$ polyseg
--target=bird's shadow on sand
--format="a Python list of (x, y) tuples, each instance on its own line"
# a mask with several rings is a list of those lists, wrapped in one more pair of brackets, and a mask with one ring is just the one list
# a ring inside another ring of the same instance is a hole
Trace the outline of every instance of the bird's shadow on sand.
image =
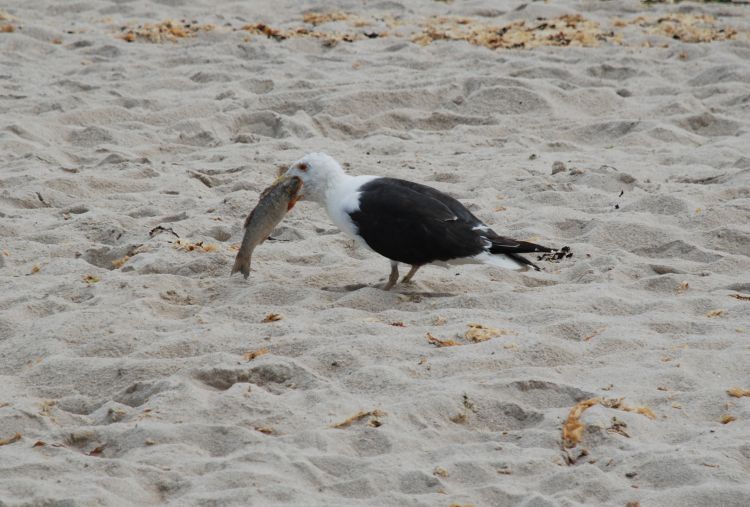
[[(398, 286), (388, 292), (400, 295), (412, 297), (436, 298), (445, 297), (453, 297), (457, 295), (452, 293), (438, 292), (414, 291), (402, 290), (400, 290)], [(361, 289), (368, 288), (378, 289), (382, 290), (382, 285), (372, 285), (359, 283), (361, 284), (352, 284), (340, 286), (327, 286), (320, 288), (324, 291), (338, 293), (344, 293), (357, 291)]]

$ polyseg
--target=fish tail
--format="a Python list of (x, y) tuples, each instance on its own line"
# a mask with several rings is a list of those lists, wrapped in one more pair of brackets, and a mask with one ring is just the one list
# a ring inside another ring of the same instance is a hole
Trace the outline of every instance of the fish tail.
[(247, 249), (244, 241), (236, 257), (230, 276), (237, 272), (241, 272), (246, 280), (249, 276), (250, 270), (251, 253), (249, 247)]
[(249, 264), (249, 258), (247, 263), (238, 257), (235, 261), (234, 265), (232, 269), (231, 275), (240, 271), (243, 275), (246, 280), (249, 276), (250, 269)]

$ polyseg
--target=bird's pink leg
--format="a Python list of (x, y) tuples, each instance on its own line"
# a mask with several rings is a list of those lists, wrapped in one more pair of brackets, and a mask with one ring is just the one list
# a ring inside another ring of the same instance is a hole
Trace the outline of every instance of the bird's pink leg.
[(410, 271), (405, 275), (401, 281), (403, 283), (410, 283), (413, 277), (421, 266), (416, 265), (412, 265)]
[(382, 289), (388, 291), (397, 283), (399, 277), (398, 264), (399, 263), (391, 261), (391, 272), (388, 281)]

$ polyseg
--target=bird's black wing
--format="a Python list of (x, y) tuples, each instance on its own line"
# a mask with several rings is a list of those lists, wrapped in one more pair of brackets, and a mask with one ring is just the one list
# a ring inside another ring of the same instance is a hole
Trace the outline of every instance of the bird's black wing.
[(410, 181), (393, 178), (381, 178), (380, 180), (376, 180), (388, 185), (399, 186), (412, 190), (424, 196), (429, 197), (438, 201), (451, 211), (457, 218), (467, 223), (474, 224), (485, 225), (475, 216), (460, 202), (456, 199), (432, 187), (414, 182)]
[(363, 185), (360, 189), (359, 209), (350, 213), (350, 217), (358, 229), (358, 233), (373, 250), (390, 259), (414, 265), (421, 265), (436, 261), (443, 261), (476, 255), (486, 250), (488, 243), (473, 227), (482, 223), (456, 200), (433, 188), (408, 181), (390, 178), (378, 178)]

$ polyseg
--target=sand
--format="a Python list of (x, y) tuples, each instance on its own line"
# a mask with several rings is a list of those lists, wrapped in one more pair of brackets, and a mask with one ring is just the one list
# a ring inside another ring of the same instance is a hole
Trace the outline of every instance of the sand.
[[(0, 26), (0, 441), (0, 497), (0, 505), (355, 506), (750, 506), (750, 397), (729, 397), (728, 388), (750, 389), (750, 16), (748, 5), (690, 3), (645, 5), (635, 1), (251, 2), (85, 0), (73, 3), (15, 0), (3, 3)], [(542, 273), (510, 272), (487, 266), (421, 269), (412, 285), (382, 292), (389, 262), (347, 241), (315, 204), (300, 203), (254, 256), (250, 280), (229, 276), (244, 218), (279, 167), (320, 149), (339, 159), (352, 174), (378, 174), (423, 181), (455, 196), (500, 233), (573, 250), (573, 258), (542, 263)], [(578, 408), (578, 442), (563, 443), (563, 426), (576, 403), (594, 399), (589, 409)], [(473, 322), (495, 330), (476, 343), (463, 337)], [(427, 334), (459, 345), (439, 348)]]

